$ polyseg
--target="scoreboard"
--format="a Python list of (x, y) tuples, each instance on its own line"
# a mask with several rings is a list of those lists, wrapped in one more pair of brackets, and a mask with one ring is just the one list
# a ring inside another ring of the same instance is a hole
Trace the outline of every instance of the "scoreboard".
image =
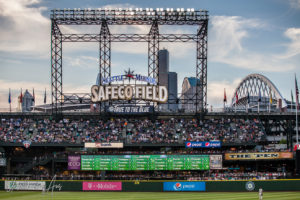
[(209, 155), (81, 155), (81, 170), (209, 170), (210, 162)]

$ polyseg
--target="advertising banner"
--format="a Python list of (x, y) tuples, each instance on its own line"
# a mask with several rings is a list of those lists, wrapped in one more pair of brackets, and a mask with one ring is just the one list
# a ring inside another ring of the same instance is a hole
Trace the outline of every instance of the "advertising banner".
[(122, 189), (122, 182), (83, 182), (82, 187), (83, 191), (121, 191)]
[(109, 106), (105, 107), (107, 113), (108, 112), (116, 114), (140, 114), (152, 112), (154, 111), (154, 107), (152, 106), (129, 106), (113, 105), (114, 106)]
[(205, 191), (206, 189), (206, 187), (205, 182), (164, 182), (163, 187), (163, 191)]
[(45, 189), (46, 183), (41, 181), (5, 181), (5, 190), (41, 190), (41, 191)]
[(85, 143), (84, 146), (86, 148), (123, 148), (123, 143)]
[(81, 156), (79, 155), (75, 155), (77, 156), (68, 156), (68, 170), (80, 170), (81, 168)]
[(0, 158), (0, 166), (6, 166), (6, 158)]
[(277, 159), (293, 159), (293, 153), (291, 152), (264, 152), (260, 153), (225, 153), (225, 160), (261, 160), (268, 159), (266, 160)]
[(191, 142), (189, 141), (185, 143), (185, 147), (188, 148), (221, 148), (221, 142), (219, 141), (213, 141), (197, 142)]
[(210, 169), (222, 169), (222, 155), (210, 155)]

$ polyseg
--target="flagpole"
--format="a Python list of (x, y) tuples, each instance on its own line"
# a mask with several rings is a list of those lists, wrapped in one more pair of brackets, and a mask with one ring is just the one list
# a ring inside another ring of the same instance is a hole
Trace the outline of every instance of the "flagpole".
[(298, 120), (297, 111), (298, 109), (296, 104), (295, 108), (296, 112), (296, 143), (298, 146)]
[(11, 113), (11, 90), (9, 88), (9, 110)]

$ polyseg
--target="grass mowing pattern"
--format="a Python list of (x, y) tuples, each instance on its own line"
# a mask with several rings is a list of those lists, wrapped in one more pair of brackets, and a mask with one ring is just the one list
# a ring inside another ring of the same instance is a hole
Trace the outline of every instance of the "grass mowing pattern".
[[(258, 200), (258, 192), (197, 192), (183, 192), (179, 193), (173, 192), (108, 192), (54, 192), (53, 195), (51, 193), (43, 194), (40, 192), (32, 192), (30, 191), (26, 192), (18, 191), (8, 192), (4, 191), (0, 191), (0, 199), (15, 200), (80, 200), (120, 200), (181, 200), (220, 200)], [(264, 192), (263, 200), (300, 200), (300, 192)]]

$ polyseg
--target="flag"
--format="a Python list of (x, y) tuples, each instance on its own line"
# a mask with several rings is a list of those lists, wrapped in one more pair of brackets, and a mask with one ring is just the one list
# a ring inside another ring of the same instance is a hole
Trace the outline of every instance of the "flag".
[(33, 89), (33, 93), (32, 97), (33, 95), (32, 101), (35, 102), (35, 98), (34, 87)]
[(299, 96), (299, 92), (297, 84), (296, 74), (295, 76), (295, 90), (296, 100), (297, 110), (299, 107), (299, 98), (298, 100)]
[(11, 104), (11, 92), (9, 88), (9, 92), (8, 103)]
[(238, 94), (236, 90), (236, 105), (238, 102)]
[(258, 102), (261, 102), (261, 93), (259, 89), (259, 93)]
[(22, 96), (22, 87), (21, 89), (21, 93), (19, 97), (20, 97), (20, 100), (19, 100), (22, 105), (23, 94)]
[(248, 91), (247, 98), (247, 103), (250, 104), (250, 96)]
[(269, 99), (271, 105), (272, 103), (272, 91), (270, 89), (270, 101)]
[(224, 87), (224, 102), (227, 102), (226, 91)]
[(46, 104), (46, 90), (45, 88), (44, 99), (44, 104)]

